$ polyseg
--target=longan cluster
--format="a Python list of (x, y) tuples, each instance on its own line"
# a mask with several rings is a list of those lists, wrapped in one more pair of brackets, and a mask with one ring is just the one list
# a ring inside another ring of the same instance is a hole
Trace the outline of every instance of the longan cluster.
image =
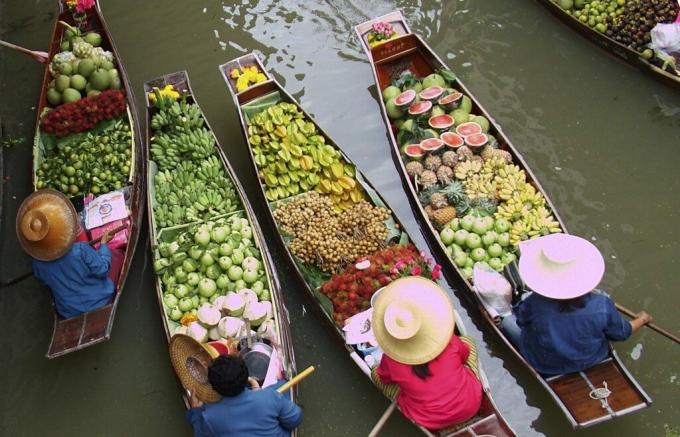
[(286, 203), (278, 203), (274, 216), (283, 231), (296, 237), (290, 246), (291, 252), (308, 264), (314, 264), (324, 271), (329, 271), (341, 268), (355, 261), (360, 257), (372, 255), (382, 247), (389, 231), (384, 223), (390, 213), (381, 207), (375, 207), (364, 200), (339, 214), (334, 211), (332, 202), (327, 196), (311, 191)]

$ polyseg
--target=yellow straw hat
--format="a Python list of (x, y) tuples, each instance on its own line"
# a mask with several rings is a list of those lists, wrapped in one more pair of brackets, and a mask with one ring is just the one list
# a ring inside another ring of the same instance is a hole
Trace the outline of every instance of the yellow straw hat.
[(176, 334), (171, 337), (169, 344), (169, 352), (172, 365), (184, 388), (190, 391), (195, 388), (195, 392), (198, 399), (204, 402), (213, 403), (221, 400), (221, 395), (214, 390), (208, 379), (208, 371), (213, 359), (219, 355), (212, 346), (209, 349), (188, 335), (180, 334)]
[(445, 348), (453, 335), (455, 323), (453, 306), (448, 296), (438, 284), (426, 278), (413, 276), (397, 279), (385, 287), (376, 298), (373, 308), (372, 327), (376, 340), (383, 352), (391, 358), (403, 364), (414, 365), (426, 363), (437, 357)]
[(573, 235), (563, 234), (553, 234), (548, 236), (528, 240), (520, 243), (519, 272), (526, 285), (540, 295), (555, 299), (569, 299), (585, 295), (596, 287), (602, 279), (605, 269), (604, 258), (596, 247), (587, 240)]
[(16, 220), (16, 231), (18, 239), (23, 249), (33, 258), (44, 261), (51, 261), (59, 258), (66, 254), (74, 244), (78, 231), (77, 214), (74, 207), (68, 198), (61, 193), (53, 190), (44, 189), (35, 192), (28, 196), (19, 207)]

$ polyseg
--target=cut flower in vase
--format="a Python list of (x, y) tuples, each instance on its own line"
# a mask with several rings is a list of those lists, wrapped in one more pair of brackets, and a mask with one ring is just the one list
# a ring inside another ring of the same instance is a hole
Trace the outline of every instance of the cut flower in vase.
[(368, 33), (367, 39), (370, 47), (372, 48), (378, 45), (396, 37), (397, 35), (392, 24), (383, 22), (377, 22), (372, 25), (371, 31)]

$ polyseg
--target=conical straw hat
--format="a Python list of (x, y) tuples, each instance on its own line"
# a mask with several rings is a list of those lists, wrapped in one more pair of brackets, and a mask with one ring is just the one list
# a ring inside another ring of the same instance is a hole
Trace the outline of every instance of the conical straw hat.
[(520, 243), (519, 272), (526, 285), (540, 295), (555, 299), (570, 299), (584, 295), (594, 289), (602, 279), (605, 269), (604, 258), (597, 248), (590, 242), (577, 236), (560, 233), (529, 240)]
[(372, 330), (380, 347), (386, 355), (403, 364), (414, 365), (426, 363), (437, 357), (445, 348), (453, 335), (455, 324), (453, 305), (444, 291), (437, 283), (422, 277), (405, 277), (393, 281), (381, 291), (374, 302), (372, 318)]
[(16, 233), (22, 248), (33, 258), (44, 261), (51, 261), (59, 258), (67, 253), (74, 244), (78, 231), (77, 214), (74, 207), (67, 197), (61, 193), (53, 190), (44, 189), (35, 192), (28, 196), (20, 205), (16, 220)]
[[(214, 355), (203, 345), (188, 335), (180, 334), (176, 334), (171, 337), (169, 344), (169, 352), (172, 365), (184, 388), (190, 391), (195, 388), (196, 397), (203, 402), (213, 403), (221, 400), (221, 395), (214, 390), (208, 379), (208, 370), (212, 362)], [(216, 350), (211, 347), (212, 351)]]

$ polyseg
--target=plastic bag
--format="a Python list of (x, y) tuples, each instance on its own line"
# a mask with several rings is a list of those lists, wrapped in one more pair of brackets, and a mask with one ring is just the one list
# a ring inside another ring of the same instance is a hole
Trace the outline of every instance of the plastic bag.
[(680, 22), (675, 22), (666, 24), (662, 23), (657, 24), (651, 31), (651, 43), (649, 47), (655, 50), (660, 50), (666, 53), (680, 52)]
[(497, 312), (500, 317), (505, 317), (511, 314), (512, 308), (511, 302), (512, 298), (512, 288), (508, 280), (502, 275), (485, 263), (475, 263), (473, 270), (474, 287), (476, 292)]

